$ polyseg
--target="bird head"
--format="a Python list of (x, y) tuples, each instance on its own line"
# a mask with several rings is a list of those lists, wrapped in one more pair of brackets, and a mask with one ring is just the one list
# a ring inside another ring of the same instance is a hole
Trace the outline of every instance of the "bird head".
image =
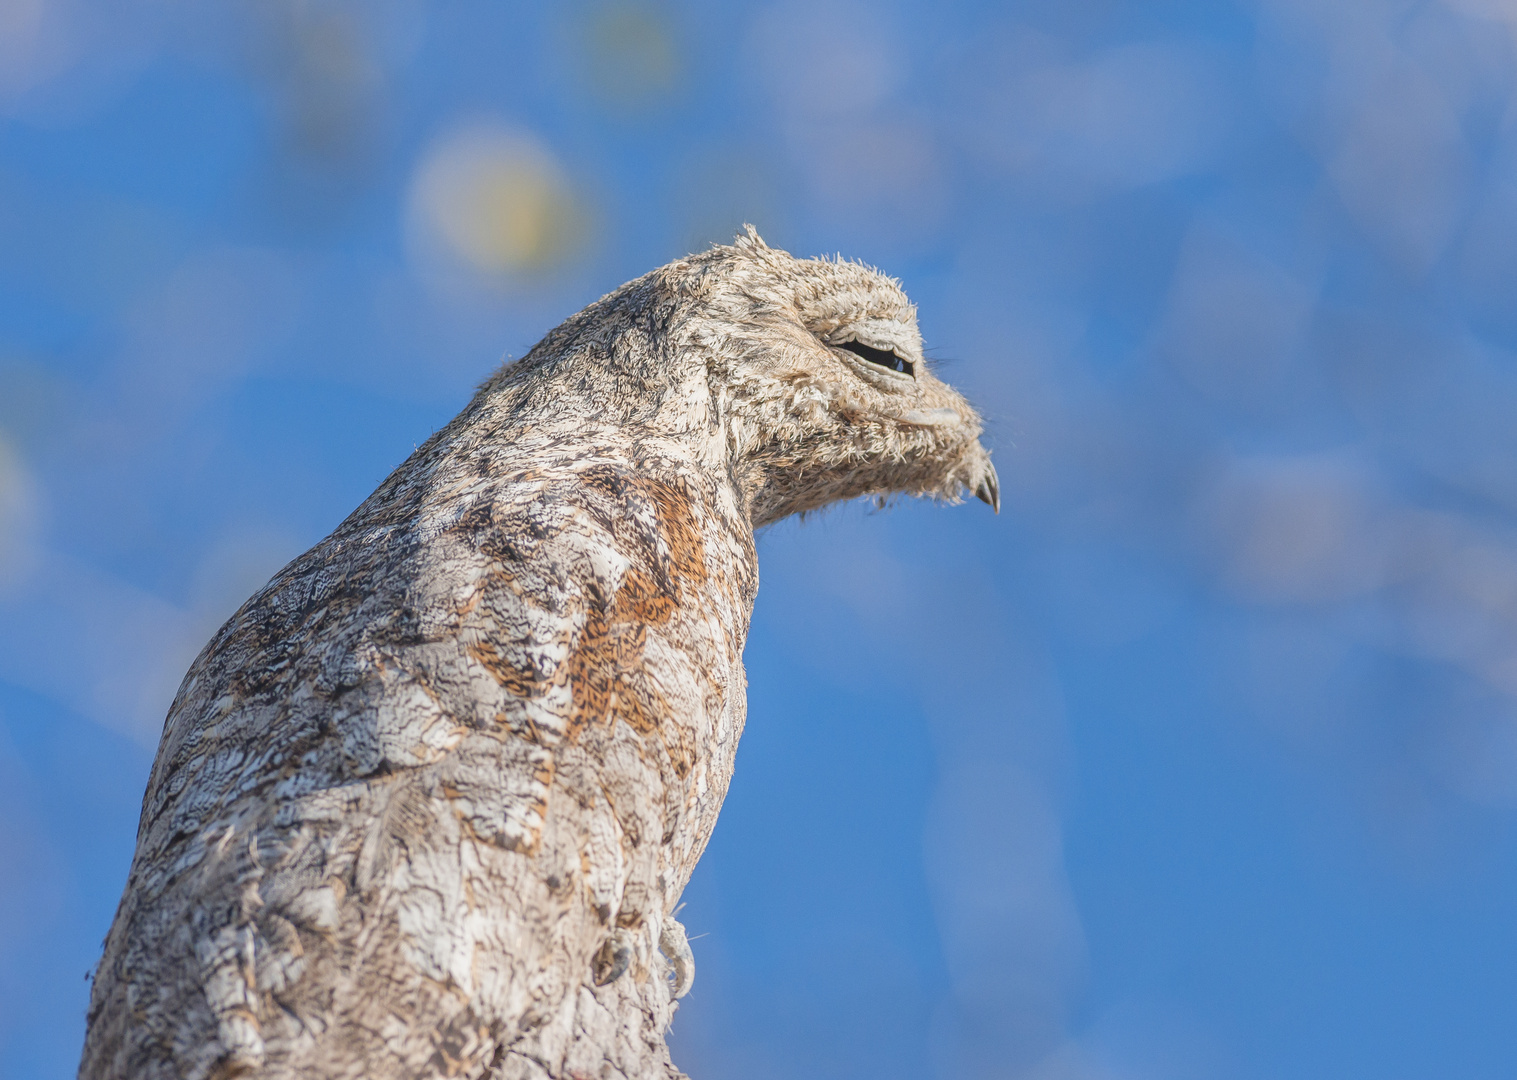
[(961, 394), (935, 376), (925, 359), (914, 307), (897, 281), (865, 265), (840, 259), (801, 259), (767, 245), (750, 226), (732, 245), (720, 246), (664, 269), (666, 286), (691, 299), (677, 334), (707, 358), (713, 413), (724, 425), (733, 474), (746, 497), (755, 527), (840, 500), (867, 496), (922, 495), (955, 501), (966, 491), (999, 510), (997, 474), (981, 441), (982, 420)]

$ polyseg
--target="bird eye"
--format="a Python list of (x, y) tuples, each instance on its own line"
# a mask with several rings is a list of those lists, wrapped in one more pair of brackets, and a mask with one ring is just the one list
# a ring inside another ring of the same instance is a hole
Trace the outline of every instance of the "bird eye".
[(914, 376), (914, 366), (891, 350), (881, 350), (854, 340), (837, 343), (837, 347), (850, 351), (870, 362), (900, 373)]

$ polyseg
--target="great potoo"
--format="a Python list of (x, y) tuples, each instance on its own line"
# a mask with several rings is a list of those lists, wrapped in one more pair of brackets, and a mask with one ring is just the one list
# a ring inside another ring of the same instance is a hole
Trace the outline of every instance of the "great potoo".
[(86, 1080), (506, 1078), (677, 1077), (662, 1038), (694, 967), (674, 908), (718, 817), (745, 718), (744, 643), (757, 586), (754, 529), (842, 499), (903, 493), (955, 500), (967, 490), (996, 507), (999, 491), (975, 411), (925, 365), (914, 309), (895, 281), (853, 262), (793, 258), (749, 232), (732, 244), (658, 268), (590, 305), (488, 380), (458, 417), (428, 440), (328, 537), (282, 570), (223, 626), (195, 660), (171, 706), (145, 796), (133, 866), (94, 981), (80, 1076)]

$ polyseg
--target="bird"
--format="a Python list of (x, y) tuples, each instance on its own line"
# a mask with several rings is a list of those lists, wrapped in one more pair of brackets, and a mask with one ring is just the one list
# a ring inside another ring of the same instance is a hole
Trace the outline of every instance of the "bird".
[(194, 660), (169, 709), (143, 803), (133, 863), (92, 984), (80, 1080), (380, 1080), (439, 1077), (628, 1080), (681, 1077), (663, 1038), (695, 971), (677, 903), (716, 823), (747, 714), (743, 650), (758, 583), (755, 529), (844, 500), (922, 496), (952, 503), (971, 493), (999, 511), (999, 484), (975, 409), (926, 364), (915, 309), (897, 280), (855, 260), (795, 257), (766, 243), (750, 225), (735, 238), (631, 280), (574, 315), (484, 382), (460, 414), (428, 439), (325, 539), (283, 568), (224, 624)]

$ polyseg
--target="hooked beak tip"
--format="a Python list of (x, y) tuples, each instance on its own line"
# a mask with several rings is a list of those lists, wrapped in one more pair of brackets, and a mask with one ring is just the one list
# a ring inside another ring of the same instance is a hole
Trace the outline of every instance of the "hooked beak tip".
[(984, 471), (974, 489), (975, 496), (990, 506), (995, 513), (999, 514), (999, 489), (998, 478), (995, 468), (987, 458), (984, 464)]

